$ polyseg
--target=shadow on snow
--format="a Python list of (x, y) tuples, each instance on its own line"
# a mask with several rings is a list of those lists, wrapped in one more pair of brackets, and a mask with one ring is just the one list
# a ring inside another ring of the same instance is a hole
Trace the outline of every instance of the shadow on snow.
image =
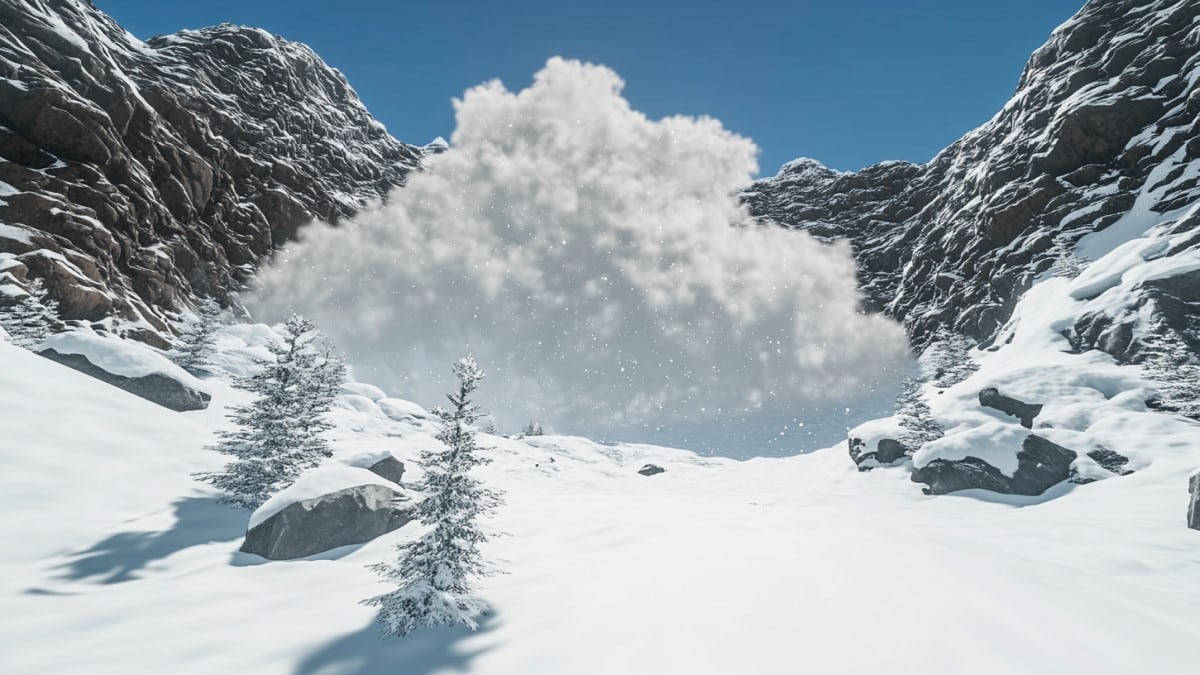
[(159, 531), (122, 532), (109, 536), (86, 550), (73, 554), (71, 561), (63, 565), (65, 578), (73, 580), (99, 578), (100, 583), (109, 584), (126, 582), (139, 578), (138, 573), (154, 561), (164, 559), (184, 549), (216, 542), (227, 542), (244, 535), (248, 514), (210, 497), (190, 497), (177, 500), (173, 505), (176, 522), (170, 529)]
[(468, 671), (472, 659), (492, 649), (489, 645), (468, 650), (459, 644), (467, 638), (487, 632), (497, 626), (495, 613), (482, 617), (478, 631), (471, 631), (463, 627), (422, 629), (401, 638), (381, 636), (378, 620), (358, 631), (339, 638), (304, 658), (297, 667), (294, 675), (322, 675), (326, 673), (337, 673), (341, 675), (394, 675), (399, 672), (408, 675), (422, 675), (445, 670)]

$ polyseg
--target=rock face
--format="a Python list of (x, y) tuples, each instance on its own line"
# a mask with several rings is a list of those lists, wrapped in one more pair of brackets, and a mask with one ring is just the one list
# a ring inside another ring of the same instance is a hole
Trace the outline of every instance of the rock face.
[(1029, 429), (1033, 428), (1033, 421), (1043, 408), (1043, 404), (1029, 404), (1002, 394), (995, 388), (988, 388), (981, 390), (978, 397), (981, 405), (994, 409), (1019, 419), (1022, 426)]
[(138, 377), (128, 377), (108, 372), (81, 354), (62, 354), (50, 348), (39, 352), (40, 355), (79, 371), (169, 409), (181, 412), (206, 409), (212, 397), (207, 392), (199, 391), (173, 378), (161, 373), (152, 373)]
[(343, 76), (305, 47), (256, 29), (226, 25), (139, 41), (84, 0), (0, 0), (0, 182), (7, 184), (0, 211), (0, 257), (16, 258), (4, 271), (17, 279), (44, 278), (65, 319), (96, 320), (114, 316), (167, 332), (170, 313), (195, 294), (225, 299), (249, 274), (254, 264), (311, 218), (338, 220), (403, 183), (406, 173), (418, 165), (422, 150), (398, 142), (369, 115)]
[[(939, 327), (947, 327), (987, 342), (1010, 315), (1016, 299), (1044, 272), (1072, 273), (1082, 263), (1071, 250), (1082, 236), (1112, 226), (1136, 206), (1163, 215), (1200, 201), (1200, 186), (1193, 174), (1200, 156), (1200, 97), (1192, 76), (1200, 64), (1200, 3), (1171, 0), (1091, 0), (1031, 56), (1012, 99), (994, 118), (945, 149), (926, 165), (889, 161), (852, 173), (840, 173), (805, 158), (784, 165), (776, 176), (753, 183), (742, 196), (756, 218), (805, 231), (821, 239), (848, 238), (854, 250), (869, 307), (903, 320), (918, 347)], [(1200, 325), (1191, 319), (1200, 305), (1200, 284), (1192, 271), (1145, 283), (1138, 308), (1076, 328), (1080, 349), (1100, 348), (1129, 363), (1154, 334), (1184, 342), (1193, 357), (1200, 349)], [(1151, 318), (1148, 330), (1140, 332), (1118, 327), (1140, 313)], [(1200, 215), (1180, 211), (1177, 231), (1196, 231)], [(1200, 236), (1183, 246), (1200, 246)]]
[(1187, 518), (1187, 523), (1189, 528), (1200, 530), (1200, 471), (1189, 478), (1189, 489), (1190, 497)]
[(381, 485), (362, 485), (341, 490), (315, 498), (294, 502), (271, 516), (248, 531), (241, 551), (273, 560), (287, 560), (305, 557), (343, 546), (365, 543), (381, 535), (399, 528), (411, 520), (407, 511), (397, 503), (404, 498), (400, 493)]
[(639, 474), (645, 476), (652, 476), (658, 474), (664, 473), (665, 469), (659, 466), (652, 464), (647, 464), (637, 471)]
[(1024, 441), (1018, 455), (1018, 468), (1011, 477), (1004, 475), (999, 469), (980, 459), (973, 457), (956, 460), (935, 459), (924, 467), (913, 469), (912, 481), (926, 484), (925, 494), (940, 495), (967, 489), (982, 489), (1000, 493), (1030, 496), (1040, 495), (1049, 488), (1069, 478), (1071, 465), (1077, 456), (1075, 452), (1057, 445), (1039, 436), (1030, 434)]

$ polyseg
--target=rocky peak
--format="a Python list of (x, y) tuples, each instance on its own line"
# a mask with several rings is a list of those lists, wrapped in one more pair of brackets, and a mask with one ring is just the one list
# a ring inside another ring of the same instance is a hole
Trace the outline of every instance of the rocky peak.
[(994, 335), (1011, 314), (1015, 301), (1036, 279), (1071, 254), (1080, 237), (1106, 228), (1129, 214), (1137, 202), (1156, 214), (1168, 213), (1200, 200), (1195, 171), (1200, 167), (1200, 5), (1184, 0), (1091, 0), (1032, 56), (1010, 101), (995, 117), (922, 165), (888, 162), (845, 175), (823, 170), (808, 160), (790, 163), (775, 177), (757, 181), (743, 195), (756, 217), (827, 238), (849, 238), (854, 248), (870, 306), (902, 320), (918, 343), (942, 325), (984, 340)]
[(90, 4), (80, 0), (0, 0), (0, 139), (0, 282), (24, 283), (31, 276), (45, 278), (66, 319), (105, 321), (112, 327), (120, 325), (145, 338), (170, 331), (168, 320), (194, 294), (224, 298), (245, 279), (254, 264), (311, 218), (337, 220), (382, 197), (418, 165), (423, 151), (395, 140), (367, 111), (344, 77), (307, 47), (257, 29), (227, 24), (139, 41)]

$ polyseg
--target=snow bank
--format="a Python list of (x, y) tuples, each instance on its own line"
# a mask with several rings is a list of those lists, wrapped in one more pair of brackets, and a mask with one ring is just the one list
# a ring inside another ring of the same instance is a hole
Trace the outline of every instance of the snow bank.
[(356, 395), (364, 397), (373, 402), (376, 402), (382, 399), (387, 398), (387, 394), (380, 388), (370, 384), (355, 382), (346, 382), (341, 385), (342, 391), (348, 394)]
[(315, 469), (302, 476), (292, 485), (273, 496), (253, 513), (247, 526), (247, 530), (252, 529), (293, 503), (318, 497), (352, 487), (364, 485), (380, 485), (396, 491), (402, 491), (401, 487), (364, 468), (348, 466), (330, 465)]
[(198, 391), (207, 391), (203, 383), (158, 352), (143, 344), (135, 342), (101, 336), (89, 330), (77, 330), (52, 335), (38, 347), (37, 351), (51, 349), (61, 354), (73, 354), (85, 356), (90, 362), (109, 373), (133, 379), (158, 374), (168, 377)]

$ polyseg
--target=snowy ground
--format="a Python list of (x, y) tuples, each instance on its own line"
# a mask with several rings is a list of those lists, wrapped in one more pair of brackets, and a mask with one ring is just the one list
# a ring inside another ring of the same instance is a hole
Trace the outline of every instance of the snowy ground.
[[(494, 525), (507, 533), (487, 550), (509, 571), (482, 584), (497, 613), (476, 633), (443, 629), (385, 642), (377, 636), (373, 610), (356, 604), (382, 588), (365, 566), (388, 556), (393, 545), (418, 531), (412, 525), (367, 544), (300, 561), (270, 562), (238, 552), (248, 515), (220, 505), (188, 473), (217, 467), (221, 457), (203, 448), (237, 393), (213, 379), (214, 407), (197, 413), (176, 414), (7, 344), (0, 343), (0, 524), (1, 673), (141, 673), (798, 673), (1194, 673), (1200, 618), (1200, 534), (1184, 527), (1186, 471), (1196, 456), (1152, 463), (1130, 476), (1077, 487), (1059, 499), (1018, 507), (981, 496), (925, 497), (902, 470), (857, 473), (842, 446), (791, 458), (737, 461), (648, 446), (603, 446), (583, 439), (546, 436), (523, 442), (485, 436), (497, 459), (482, 474), (508, 494)], [(337, 412), (338, 461), (384, 450), (412, 459), (434, 431), (415, 405), (384, 399), (365, 386)], [(256, 349), (227, 340), (227, 367), (236, 369), (238, 356)], [(646, 478), (635, 473), (646, 461), (664, 466), (666, 473)]]

